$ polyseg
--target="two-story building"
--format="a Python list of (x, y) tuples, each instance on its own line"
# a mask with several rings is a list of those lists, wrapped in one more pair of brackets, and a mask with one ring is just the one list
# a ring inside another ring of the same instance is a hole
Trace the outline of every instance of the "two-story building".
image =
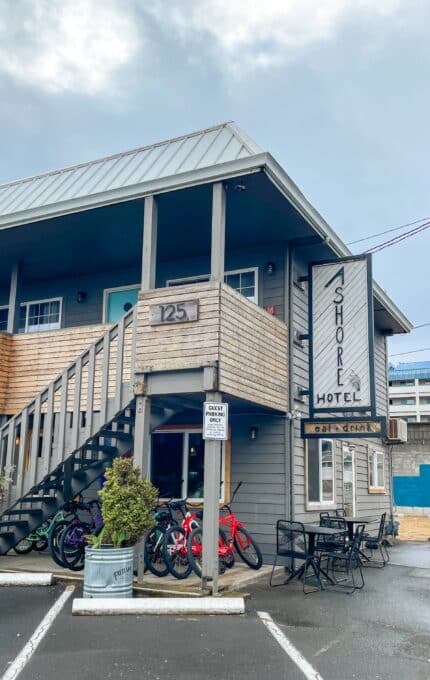
[[(204, 470), (216, 460), (214, 443), (202, 439), (202, 402), (225, 401), (229, 406), (229, 439), (222, 444), (219, 469), (210, 471), (214, 479), (220, 478), (220, 499), (227, 499), (237, 482), (243, 482), (234, 504), (269, 561), (274, 551), (274, 526), (277, 518), (317, 519), (319, 511), (344, 506), (353, 514), (376, 513), (390, 508), (390, 477), (386, 446), (382, 439), (301, 439), (300, 419), (308, 415), (308, 263), (347, 257), (350, 251), (298, 189), (280, 165), (231, 122), (185, 136), (0, 186), (0, 467), (14, 465), (14, 483), (4, 505), (0, 525), (0, 552), (4, 552), (54, 509), (98, 478), (110, 457), (131, 448), (143, 471), (159, 488), (161, 497), (203, 499)], [(409, 332), (411, 324), (377, 283), (373, 283), (376, 403), (378, 416), (388, 415), (386, 335)]]

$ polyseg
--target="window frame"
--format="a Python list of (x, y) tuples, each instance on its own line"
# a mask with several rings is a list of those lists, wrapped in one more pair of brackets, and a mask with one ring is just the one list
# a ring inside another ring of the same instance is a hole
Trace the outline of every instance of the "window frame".
[[(385, 451), (377, 448), (369, 447), (368, 450), (368, 490), (369, 494), (386, 494), (386, 474)], [(378, 474), (377, 476), (378, 468), (377, 461), (379, 455), (382, 456), (383, 468), (383, 486), (377, 486), (378, 478)], [(371, 472), (373, 475), (373, 483), (371, 486)]]
[[(323, 438), (313, 439), (306, 439), (305, 452), (305, 504), (306, 510), (312, 511), (319, 510), (323, 510), (329, 508), (336, 508), (336, 449), (335, 440), (324, 437)], [(319, 501), (310, 501), (308, 484), (309, 444), (312, 441), (318, 441), (319, 473)], [(322, 498), (322, 442), (324, 441), (330, 442), (332, 454), (332, 475), (333, 489), (332, 500), (328, 501), (321, 500)]]
[[(188, 425), (182, 426), (160, 427), (153, 430), (151, 435), (160, 434), (183, 434), (182, 449), (182, 477), (181, 498), (176, 498), (172, 500), (180, 500), (185, 497), (187, 502), (197, 504), (204, 503), (204, 497), (191, 497), (184, 495), (188, 490), (188, 466), (189, 434), (203, 434), (203, 429), (201, 425), (195, 427)], [(219, 502), (221, 504), (225, 503), (227, 472), (226, 466), (227, 458), (227, 447), (230, 440), (222, 441), (221, 454), (221, 482)], [(152, 481), (152, 450), (151, 452), (148, 478)], [(166, 501), (171, 499), (160, 497), (159, 501)], [(152, 448), (152, 436), (151, 438), (151, 450)]]
[(114, 323), (108, 321), (108, 297), (110, 293), (114, 292), (118, 292), (136, 289), (136, 288), (140, 290), (141, 284), (137, 283), (138, 284), (133, 284), (129, 285), (112, 287), (103, 289), (103, 307), (102, 322), (103, 324)]
[[(19, 308), (26, 308), (25, 321), (25, 325), (24, 329), (19, 329), (18, 332), (20, 334), (24, 334), (40, 332), (49, 332), (62, 329), (63, 297), (54, 297), (52, 298), (35, 300), (31, 300), (26, 302), (20, 302)], [(59, 316), (58, 327), (49, 329), (42, 329), (40, 330), (36, 327), (32, 328), (32, 330), (29, 330), (28, 318), (29, 316), (29, 309), (31, 305), (48, 303), (52, 302), (59, 302)], [(9, 305), (1, 305), (0, 309), (7, 309), (9, 313)], [(6, 331), (0, 331), (3, 332), (8, 332)]]
[[(0, 310), (4, 310), (5, 308), (9, 313), (9, 305), (0, 305)], [(7, 332), (8, 316), (7, 314), (6, 327), (5, 331), (0, 329), (0, 332), (4, 332), (5, 333)]]
[[(226, 270), (224, 273), (224, 277), (237, 274), (241, 274), (253, 272), (254, 274), (254, 285), (255, 293), (254, 295), (255, 299), (254, 304), (259, 304), (259, 267), (249, 267), (247, 268), (243, 268), (231, 270)], [(166, 279), (166, 287), (173, 287), (177, 285), (185, 285), (193, 283), (198, 283), (210, 281), (210, 274), (202, 274), (200, 275), (170, 279)]]

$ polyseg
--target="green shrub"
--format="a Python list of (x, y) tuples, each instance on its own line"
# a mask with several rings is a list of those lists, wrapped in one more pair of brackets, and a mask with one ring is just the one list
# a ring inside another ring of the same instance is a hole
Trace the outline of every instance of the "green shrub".
[(134, 545), (153, 524), (153, 509), (156, 503), (158, 493), (155, 487), (147, 480), (140, 478), (140, 469), (133, 467), (133, 458), (116, 458), (110, 468), (105, 472), (106, 480), (103, 488), (99, 493), (102, 503), (102, 513), (104, 522), (103, 543), (113, 544), (115, 548), (125, 547)]

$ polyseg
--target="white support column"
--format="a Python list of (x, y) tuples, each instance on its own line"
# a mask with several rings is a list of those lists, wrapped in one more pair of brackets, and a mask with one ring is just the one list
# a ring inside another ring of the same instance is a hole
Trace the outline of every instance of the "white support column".
[(19, 312), (20, 308), (19, 295), (20, 273), (21, 267), (19, 263), (15, 263), (11, 271), (10, 288), (9, 296), (7, 333), (18, 333), (19, 325)]
[[(219, 499), (220, 495), (222, 440), (205, 440), (204, 477), (204, 505), (203, 524), (202, 589), (211, 586), (213, 596), (218, 593), (218, 546), (219, 524)], [(222, 395), (218, 392), (206, 392), (206, 401), (213, 402), (222, 402)]]
[(157, 199), (152, 195), (145, 198), (144, 209), (144, 220), (143, 241), (142, 264), (141, 289), (143, 291), (155, 289), (157, 249), (157, 234), (158, 218)]
[(224, 281), (225, 256), (225, 235), (226, 213), (226, 194), (224, 185), (221, 183), (216, 183), (213, 185), (212, 198), (212, 217), (211, 240), (211, 280), (216, 281)]
[[(151, 407), (151, 398), (140, 394), (136, 396), (136, 407), (134, 437), (134, 449), (133, 454), (135, 466), (140, 467), (142, 478), (149, 479), (150, 471), (151, 449), (151, 434), (150, 429)], [(144, 571), (143, 539), (136, 544), (137, 572), (137, 582), (142, 584)]]

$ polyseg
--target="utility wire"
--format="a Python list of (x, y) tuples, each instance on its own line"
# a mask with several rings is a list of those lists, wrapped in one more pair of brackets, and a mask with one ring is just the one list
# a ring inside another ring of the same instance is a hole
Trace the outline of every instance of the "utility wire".
[(412, 222), (401, 225), (396, 227), (390, 228), (384, 231), (364, 237), (360, 239), (352, 241), (347, 243), (347, 245), (352, 245), (376, 238), (383, 235), (404, 229), (410, 226), (426, 221), (430, 220), (430, 216), (425, 218), (419, 219)]
[(397, 353), (389, 355), (390, 358), (396, 356), (400, 356), (417, 353), (430, 350), (430, 347), (426, 347), (428, 348), (422, 348), (420, 349), (407, 352)]
[(397, 236), (389, 240), (376, 245), (370, 248), (364, 252), (374, 254), (389, 247), (418, 234), (427, 229), (430, 228), (430, 220), (413, 229), (403, 234)]

